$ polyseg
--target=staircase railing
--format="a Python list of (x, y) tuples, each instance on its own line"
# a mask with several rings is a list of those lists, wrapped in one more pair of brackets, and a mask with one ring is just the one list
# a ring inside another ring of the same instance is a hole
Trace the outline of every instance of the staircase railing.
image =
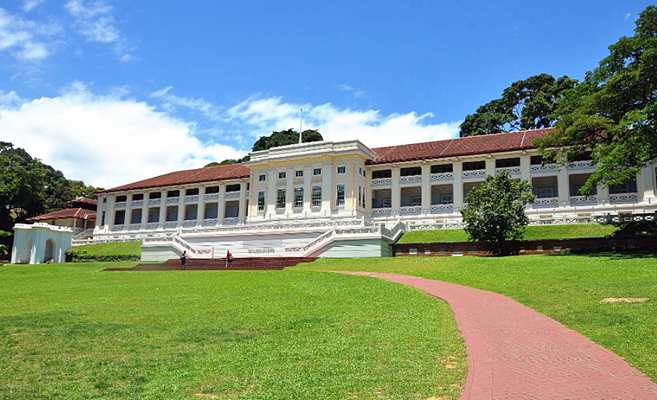
[(191, 258), (214, 258), (214, 248), (209, 246), (198, 247), (194, 246), (178, 235), (171, 236), (166, 236), (147, 238), (142, 239), (142, 243), (150, 243), (159, 244), (159, 243), (172, 245), (180, 251), (186, 251)]

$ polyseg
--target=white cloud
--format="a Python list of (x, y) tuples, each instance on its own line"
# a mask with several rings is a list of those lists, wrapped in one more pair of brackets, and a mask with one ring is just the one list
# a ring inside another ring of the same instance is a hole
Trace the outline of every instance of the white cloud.
[(356, 99), (362, 99), (366, 97), (367, 97), (367, 95), (365, 91), (360, 89), (355, 88), (352, 86), (345, 83), (343, 83), (338, 85), (339, 90), (352, 93), (352, 96)]
[(24, 12), (29, 12), (31, 11), (42, 3), (43, 3), (43, 0), (24, 0), (22, 8)]
[(70, 179), (81, 179), (96, 186), (110, 187), (181, 169), (199, 167), (211, 161), (241, 157), (243, 152), (224, 144), (203, 142), (194, 135), (192, 124), (159, 111), (145, 102), (115, 96), (94, 94), (81, 83), (74, 83), (59, 96), (22, 100), (14, 92), (0, 93), (0, 130), (4, 139), (26, 149), (30, 154), (59, 169)]
[(20, 18), (9, 13), (0, 7), (0, 52), (4, 51), (8, 52), (15, 58), (22, 61), (38, 61), (44, 59), (50, 55), (48, 48), (48, 38), (58, 33), (59, 27), (55, 25), (47, 24), (38, 24), (32, 21)]
[(377, 110), (361, 110), (341, 109), (329, 103), (319, 105), (286, 103), (279, 97), (250, 98), (229, 109), (226, 114), (233, 120), (242, 121), (253, 129), (253, 133), (257, 136), (267, 134), (274, 130), (299, 127), (299, 109), (303, 108), (304, 128), (319, 130), (325, 139), (337, 141), (341, 140), (358, 139), (370, 147), (375, 147), (452, 138), (457, 136), (460, 121), (436, 123), (431, 123), (434, 114), (428, 113), (419, 114), (413, 111), (402, 114), (394, 113), (386, 115)]
[(151, 93), (150, 97), (163, 101), (163, 108), (173, 111), (178, 107), (186, 108), (199, 113), (212, 120), (216, 120), (220, 119), (221, 108), (201, 98), (184, 97), (175, 95), (172, 92), (173, 86), (168, 86)]
[(113, 7), (104, 1), (98, 0), (94, 1), (80, 0), (70, 0), (65, 3), (65, 8), (73, 18), (75, 29), (90, 42), (95, 42), (105, 44), (111, 44), (114, 50), (121, 61), (130, 61), (133, 57), (125, 39), (118, 28), (116, 20), (113, 14)]

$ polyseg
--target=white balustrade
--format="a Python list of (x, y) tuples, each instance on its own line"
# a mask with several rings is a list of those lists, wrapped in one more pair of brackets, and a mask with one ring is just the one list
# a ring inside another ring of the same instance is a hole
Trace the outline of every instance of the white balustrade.
[(571, 162), (567, 164), (567, 168), (570, 170), (587, 170), (595, 168), (591, 160), (585, 160), (583, 161), (577, 161)]
[(132, 208), (133, 207), (139, 207), (143, 206), (143, 200), (132, 200), (130, 204)]
[(140, 223), (136, 223), (134, 224), (129, 224), (127, 227), (127, 229), (132, 231), (139, 230), (141, 229), (141, 225)]
[(182, 225), (184, 229), (185, 228), (189, 228), (194, 227), (197, 225), (197, 220), (185, 220)]
[(127, 203), (124, 201), (120, 202), (116, 202), (114, 205), (114, 208), (125, 208)]
[(199, 201), (199, 195), (186, 195), (184, 199), (185, 203), (195, 203)]
[(413, 215), (421, 215), (422, 213), (422, 207), (420, 206), (406, 206), (404, 207), (400, 207), (400, 215), (404, 216)]
[(521, 168), (519, 167), (504, 167), (500, 168), (496, 168), (496, 173), (499, 173), (505, 171), (512, 177), (516, 178), (521, 176)]
[(486, 174), (486, 169), (481, 169), (483, 170), (473, 170), (463, 171), (462, 175), (464, 179), (474, 179), (485, 178)]
[(452, 213), (454, 210), (453, 204), (436, 204), (431, 206), (430, 212), (431, 214), (435, 214)]
[(387, 217), (392, 215), (392, 209), (390, 208), (374, 208), (376, 209), (372, 209), (371, 214), (372, 217)]
[(531, 205), (531, 207), (536, 208), (554, 208), (559, 206), (559, 199), (556, 197), (552, 198), (536, 198), (535, 200)]
[(383, 187), (390, 186), (392, 182), (392, 178), (375, 178), (377, 179), (372, 179), (371, 183), (371, 187)]
[(178, 204), (179, 202), (179, 197), (170, 197), (166, 198), (166, 204)]
[(638, 195), (635, 193), (621, 193), (617, 194), (610, 194), (609, 197), (609, 202), (612, 204), (635, 203), (639, 202), (638, 201)]
[(233, 225), (238, 223), (238, 218), (236, 217), (226, 217), (228, 218), (224, 218), (223, 224), (226, 225)]
[(164, 227), (165, 229), (169, 229), (176, 228), (177, 226), (177, 221), (169, 221), (164, 223)]
[(453, 180), (453, 173), (451, 172), (447, 172), (443, 173), (439, 173), (431, 174), (430, 179), (431, 183), (440, 182), (448, 182)]
[(157, 229), (157, 228), (159, 224), (155, 222), (156, 223), (149, 223), (145, 224), (144, 228), (147, 229)]
[(552, 164), (548, 164), (540, 165), (542, 164), (532, 165), (530, 167), (530, 171), (531, 175), (541, 175), (554, 174), (558, 173), (560, 169), (560, 165), (559, 164), (551, 163)]
[(230, 192), (226, 192), (224, 196), (226, 200), (228, 200), (239, 199), (240, 195), (240, 191), (234, 191)]
[(203, 226), (214, 226), (218, 223), (218, 219), (216, 218), (209, 218), (211, 219), (207, 219), (203, 220), (202, 225)]
[(400, 184), (402, 185), (415, 184), (421, 184), (422, 180), (422, 176), (420, 175), (415, 175), (411, 176), (401, 176), (400, 179)]
[(219, 198), (219, 194), (217, 193), (209, 193), (211, 194), (206, 194), (204, 195), (204, 199), (205, 201), (209, 201), (218, 200)]
[(156, 198), (158, 199), (150, 199), (148, 200), (148, 204), (149, 206), (153, 206), (157, 205), (157, 206), (161, 205), (161, 198)]
[(598, 202), (597, 196), (571, 196), (570, 198), (570, 202), (571, 206), (587, 206), (596, 205)]

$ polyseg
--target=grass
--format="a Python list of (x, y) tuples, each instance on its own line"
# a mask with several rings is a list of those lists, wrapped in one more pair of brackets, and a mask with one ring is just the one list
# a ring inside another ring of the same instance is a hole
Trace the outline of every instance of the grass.
[[(657, 336), (654, 331), (657, 324), (657, 258), (645, 256), (600, 255), (556, 256), (537, 255), (496, 258), (481, 257), (406, 257), (350, 260), (321, 259), (297, 268), (304, 270), (350, 270), (395, 272), (442, 280), (505, 294), (557, 320), (625, 358), (630, 363), (657, 381)], [(644, 304), (600, 304), (601, 299), (608, 297), (649, 297), (650, 301)]]
[[(574, 225), (560, 225), (528, 226), (523, 235), (523, 240), (560, 239), (604, 237), (612, 234), (616, 228), (610, 225), (592, 224), (578, 224)], [(404, 233), (399, 242), (401, 244), (422, 243), (455, 242), (463, 242), (468, 241), (468, 237), (466, 233), (463, 229), (443, 229), (441, 230), (419, 231), (413, 231)]]
[(141, 241), (127, 241), (125, 242), (117, 242), (92, 244), (77, 246), (71, 248), (71, 254), (75, 257), (91, 258), (96, 257), (114, 257), (118, 256), (129, 257), (133, 257), (137, 259), (141, 256)]
[(464, 348), (447, 305), (409, 288), (372, 279), (303, 271), (295, 268), (272, 272), (211, 272), (100, 272), (105, 266), (127, 266), (131, 263), (89, 263), (81, 264), (0, 267), (0, 399), (100, 399), (396, 399), (457, 398), (465, 372)]

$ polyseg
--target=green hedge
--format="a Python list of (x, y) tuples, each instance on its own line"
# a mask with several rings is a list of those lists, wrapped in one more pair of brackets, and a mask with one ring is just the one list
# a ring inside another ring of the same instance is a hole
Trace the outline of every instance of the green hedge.
[[(606, 237), (612, 235), (616, 229), (614, 226), (598, 224), (574, 224), (572, 225), (540, 225), (528, 226), (523, 235), (524, 240), (564, 239), (581, 238), (591, 238)], [(399, 244), (422, 243), (444, 243), (463, 242), (468, 241), (468, 237), (466, 233), (463, 229), (439, 229), (441, 230), (416, 231), (406, 232), (399, 240)]]
[(128, 241), (126, 242), (119, 242), (92, 244), (73, 247), (69, 253), (69, 260), (76, 262), (102, 262), (125, 261), (138, 261), (141, 257), (141, 241)]

